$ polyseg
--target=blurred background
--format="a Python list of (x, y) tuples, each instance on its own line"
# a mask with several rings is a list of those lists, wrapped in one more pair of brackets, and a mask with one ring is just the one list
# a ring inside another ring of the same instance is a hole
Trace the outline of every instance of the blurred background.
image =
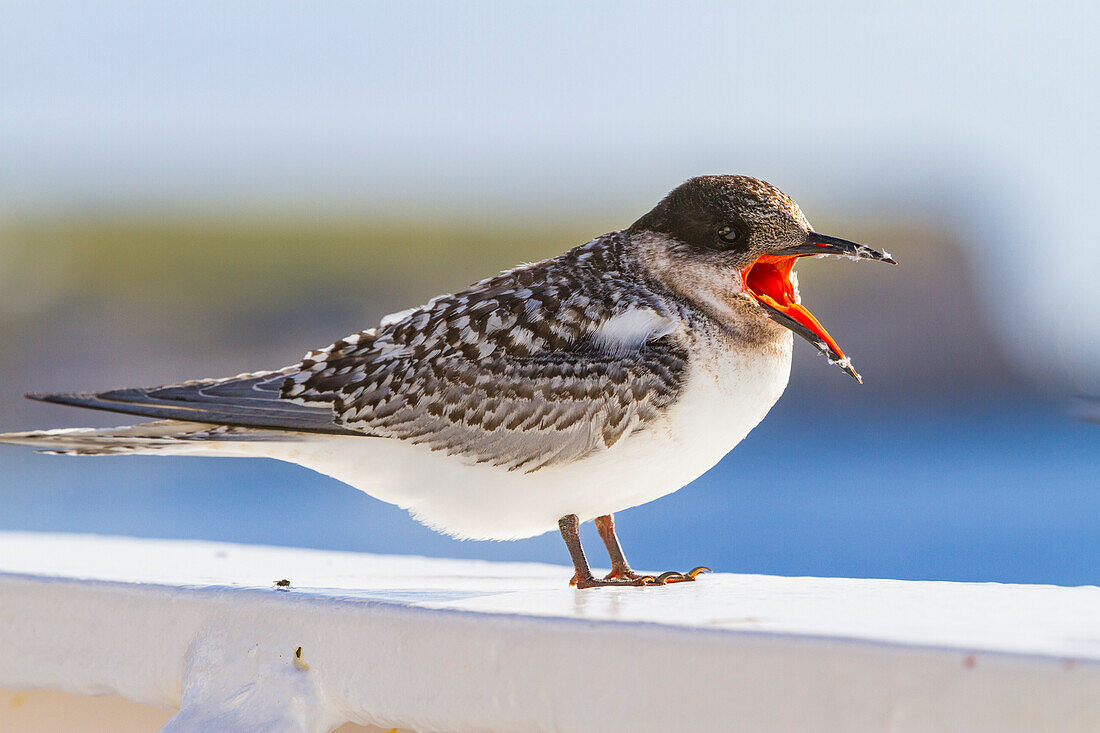
[[(0, 4), (0, 430), (122, 423), (126, 418), (24, 401), (22, 393), (147, 385), (280, 366), (397, 311), (524, 261), (540, 259), (632, 222), (684, 178), (705, 173), (745, 173), (768, 180), (794, 196), (819, 231), (888, 249), (900, 267), (813, 260), (799, 264), (802, 298), (854, 359), (866, 382), (861, 388), (799, 342), (789, 389), (767, 419), (713, 471), (676, 494), (618, 516), (621, 536), (635, 567), (659, 569), (700, 565), (736, 572), (1072, 584), (1100, 583), (1100, 426), (1081, 420), (1075, 398), (1100, 391), (1100, 252), (1094, 214), (1100, 195), (1100, 68), (1093, 41), (1100, 13), (1092, 4), (969, 3), (601, 4), (100, 3)], [(423, 528), (401, 511), (297, 466), (240, 459), (51, 457), (0, 445), (0, 528), (220, 540), (389, 553), (567, 562), (558, 536), (511, 543), (456, 542)]]

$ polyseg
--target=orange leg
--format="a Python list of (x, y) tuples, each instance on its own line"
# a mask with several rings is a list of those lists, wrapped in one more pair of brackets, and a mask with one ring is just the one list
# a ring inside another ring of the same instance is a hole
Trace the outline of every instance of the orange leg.
[(604, 543), (612, 563), (612, 570), (604, 579), (624, 578), (636, 581), (639, 577), (630, 567), (625, 557), (615, 531), (613, 515), (608, 514), (595, 518), (595, 524), (599, 535)]
[(698, 574), (709, 571), (707, 567), (698, 567), (685, 574), (673, 571), (666, 572), (656, 576), (638, 575), (629, 567), (615, 532), (613, 518), (610, 514), (597, 517), (595, 523), (612, 562), (612, 571), (602, 579), (596, 579), (591, 571), (581, 545), (578, 532), (579, 521), (576, 515), (568, 515), (559, 520), (559, 528), (569, 551), (575, 567), (575, 573), (570, 583), (581, 589), (592, 587), (611, 586), (635, 586), (640, 587), (678, 582), (694, 581)]

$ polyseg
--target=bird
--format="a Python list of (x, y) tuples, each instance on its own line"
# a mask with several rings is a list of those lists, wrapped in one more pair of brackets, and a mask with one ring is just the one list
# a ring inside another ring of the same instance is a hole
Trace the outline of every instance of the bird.
[[(675, 492), (713, 467), (763, 419), (788, 385), (795, 333), (856, 381), (863, 381), (839, 346), (800, 300), (794, 266), (801, 257), (831, 255), (896, 264), (887, 252), (814, 231), (794, 199), (763, 180), (739, 174), (689, 178), (628, 227), (603, 235), (549, 259), (519, 266), (380, 320), (379, 324), (307, 353), (300, 362), (284, 368), (154, 387), (79, 393), (29, 394), (30, 399), (151, 418), (151, 422), (112, 428), (57, 429), (2, 434), (0, 442), (35, 445), (42, 452), (73, 455), (152, 454), (273, 458), (302, 465), (405, 509), (421, 523), (457, 539), (514, 540), (559, 530), (575, 568), (571, 584), (580, 589), (621, 586), (650, 587), (694, 580), (709, 568), (641, 575), (628, 564), (615, 531), (614, 514)], [(579, 540), (578, 525), (593, 520), (613, 566), (605, 578), (594, 575)]]

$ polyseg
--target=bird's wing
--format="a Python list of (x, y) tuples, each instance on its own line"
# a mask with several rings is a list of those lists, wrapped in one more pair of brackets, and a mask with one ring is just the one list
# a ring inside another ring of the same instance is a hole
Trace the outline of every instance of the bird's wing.
[(504, 272), (455, 295), (442, 296), (421, 307), (385, 318), (378, 328), (355, 334), (307, 355), (299, 364), (280, 370), (152, 388), (134, 388), (95, 393), (29, 395), (39, 400), (163, 419), (272, 430), (386, 437), (419, 443), (476, 461), (529, 471), (549, 465), (567, 463), (608, 448), (654, 419), (677, 398), (685, 377), (687, 355), (665, 301), (630, 278), (614, 273), (614, 242), (602, 237), (554, 259)]
[(384, 320), (381, 327), (357, 334), (308, 355), (284, 384), (283, 397), (309, 405), (330, 404), (337, 424), (366, 434), (411, 441), (472, 460), (527, 471), (574, 461), (614, 445), (632, 431), (644, 427), (676, 399), (685, 377), (688, 356), (663, 301), (628, 278), (609, 276), (603, 267), (585, 267), (583, 247), (568, 253), (574, 260), (557, 259), (517, 269), (482, 282), (465, 291)]

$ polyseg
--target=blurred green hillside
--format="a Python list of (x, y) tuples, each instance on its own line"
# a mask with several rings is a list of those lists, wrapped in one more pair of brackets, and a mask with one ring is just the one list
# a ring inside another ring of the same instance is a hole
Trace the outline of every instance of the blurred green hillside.
[(288, 306), (296, 300), (338, 293), (368, 294), (378, 287), (384, 292), (419, 288), (446, 278), (455, 288), (522, 261), (542, 259), (593, 237), (591, 226), (483, 225), (455, 222), (426, 222), (420, 219), (397, 220), (232, 218), (220, 219), (170, 217), (35, 219), (0, 221), (0, 305), (7, 316), (70, 299), (104, 298), (137, 303), (168, 299), (182, 304), (251, 309)]

